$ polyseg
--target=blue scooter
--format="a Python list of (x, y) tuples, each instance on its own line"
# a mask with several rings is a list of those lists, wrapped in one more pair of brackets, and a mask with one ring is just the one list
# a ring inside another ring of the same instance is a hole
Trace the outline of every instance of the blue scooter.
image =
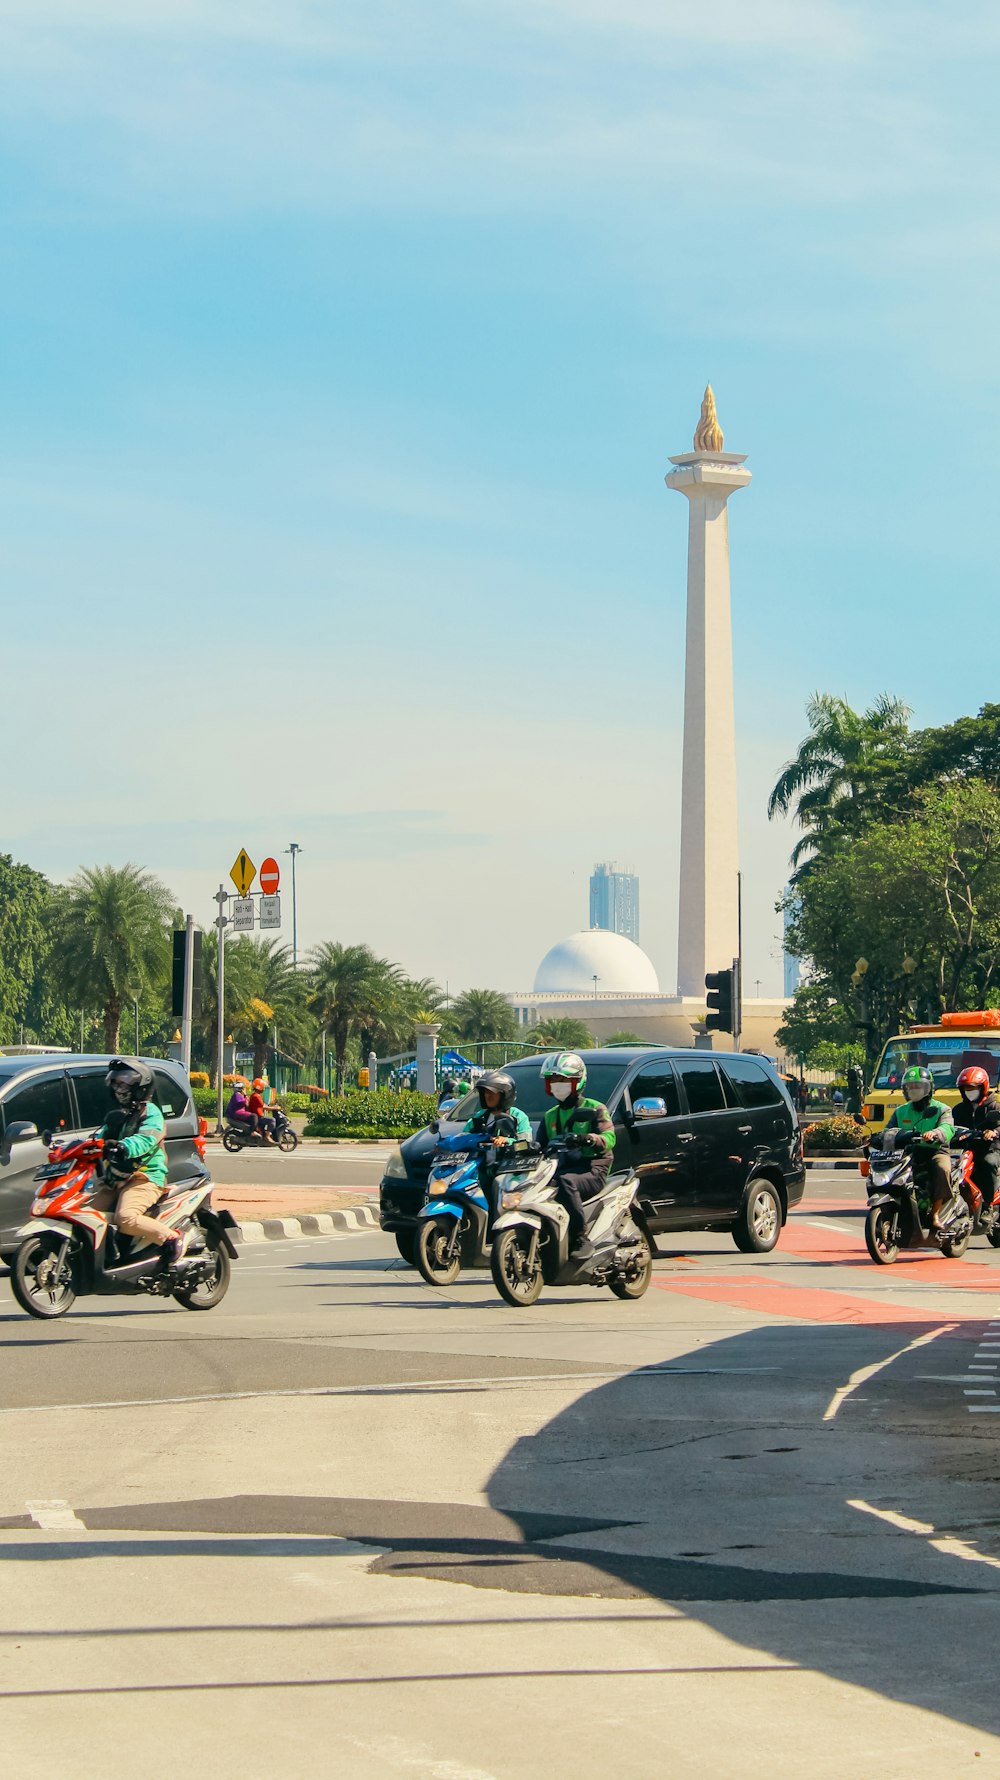
[(490, 1240), (496, 1209), (489, 1196), (497, 1169), (497, 1147), (490, 1137), (464, 1132), (440, 1140), (429, 1171), (427, 1199), (418, 1215), (414, 1262), (425, 1280), (433, 1286), (447, 1286), (457, 1278), (462, 1266), (484, 1269), (490, 1266)]

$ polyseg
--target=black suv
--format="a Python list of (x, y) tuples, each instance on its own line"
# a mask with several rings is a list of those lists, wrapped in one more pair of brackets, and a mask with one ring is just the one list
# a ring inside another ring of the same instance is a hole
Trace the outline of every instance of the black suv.
[[(799, 1124), (788, 1093), (769, 1060), (755, 1055), (635, 1045), (583, 1052), (587, 1068), (586, 1096), (606, 1103), (616, 1125), (616, 1165), (635, 1167), (639, 1180), (638, 1201), (651, 1232), (727, 1229), (743, 1252), (766, 1251), (775, 1246), (790, 1208), (801, 1200), (805, 1180)], [(400, 1254), (412, 1261), (417, 1215), (424, 1200), (426, 1179), (437, 1136), (431, 1126), (406, 1139), (388, 1164), (380, 1189), (380, 1223), (395, 1235)], [(547, 1107), (539, 1054), (504, 1066), (517, 1083), (516, 1102), (536, 1127)], [(480, 1105), (474, 1091), (444, 1113), (438, 1123), (442, 1135), (457, 1131)]]
[[(94, 1131), (103, 1122), (111, 1103), (105, 1080), (111, 1056), (38, 1053), (19, 1056), (0, 1056), (0, 1258), (7, 1260), (17, 1245), (18, 1231), (28, 1218), (34, 1198), (34, 1173), (46, 1160), (48, 1134), (77, 1136)], [(207, 1176), (208, 1171), (197, 1146), (200, 1128), (184, 1067), (170, 1060), (144, 1059), (154, 1071), (156, 1100), (165, 1117), (165, 1141), (170, 1182)]]

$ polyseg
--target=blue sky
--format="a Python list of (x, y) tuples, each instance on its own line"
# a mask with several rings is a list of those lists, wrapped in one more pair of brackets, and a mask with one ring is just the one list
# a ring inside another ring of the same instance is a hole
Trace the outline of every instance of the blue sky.
[(720, 0), (708, 11), (663, 0), (44, 0), (0, 0), (0, 341), (0, 524), (4, 540), (5, 724), (9, 749), (6, 846), (59, 876), (93, 860), (136, 858), (160, 872), (199, 918), (240, 845), (260, 854), (301, 841), (301, 937), (366, 939), (419, 975), (526, 988), (547, 945), (587, 919), (586, 880), (596, 858), (627, 858), (642, 876), (643, 940), (669, 989), (674, 978), (686, 505), (662, 487), (669, 455), (688, 449), (705, 379), (714, 381), (728, 449), (747, 451), (754, 484), (733, 500), (731, 528), (748, 984), (781, 987), (775, 916), (790, 836), (765, 822), (766, 791), (801, 734), (803, 700), (817, 686), (863, 703), (884, 687), (909, 699), (919, 722), (942, 721), (997, 695), (989, 659), (948, 672), (948, 638), (995, 613), (993, 468), (997, 445), (997, 80), (1000, 18), (991, 7)]

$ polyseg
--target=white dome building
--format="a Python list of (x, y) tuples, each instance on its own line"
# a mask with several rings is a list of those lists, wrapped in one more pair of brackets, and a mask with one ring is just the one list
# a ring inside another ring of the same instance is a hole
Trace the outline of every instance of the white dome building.
[(544, 994), (567, 994), (636, 995), (659, 995), (658, 978), (652, 962), (639, 946), (626, 936), (611, 931), (595, 928), (574, 933), (550, 949), (540, 963), (534, 979), (534, 992)]

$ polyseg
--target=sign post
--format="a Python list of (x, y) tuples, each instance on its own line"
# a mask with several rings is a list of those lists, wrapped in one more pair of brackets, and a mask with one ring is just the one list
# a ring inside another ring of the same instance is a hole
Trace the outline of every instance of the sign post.
[(181, 1061), (186, 1072), (190, 1075), (191, 1057), (194, 960), (194, 918), (188, 913), (185, 925), (185, 948), (181, 1036)]
[(230, 897), (221, 883), (215, 899), (219, 907), (216, 923), (218, 930), (218, 952), (217, 975), (218, 1006), (217, 1019), (217, 1132), (221, 1133), (223, 1126), (225, 1008), (224, 975), (225, 928), (228, 922), (223, 910)]

